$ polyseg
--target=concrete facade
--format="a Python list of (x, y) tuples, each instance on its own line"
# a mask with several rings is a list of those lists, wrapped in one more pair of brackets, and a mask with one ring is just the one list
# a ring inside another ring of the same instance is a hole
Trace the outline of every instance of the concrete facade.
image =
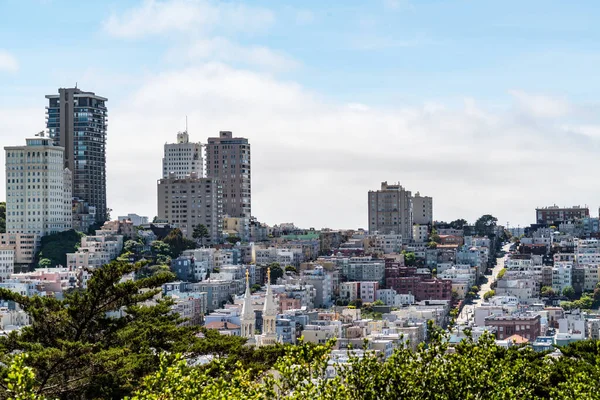
[(207, 178), (200, 178), (192, 174), (189, 178), (179, 179), (173, 176), (169, 178), (159, 180), (157, 185), (158, 195), (158, 218), (180, 229), (187, 238), (191, 239), (194, 227), (199, 224), (206, 225), (210, 236), (204, 240), (206, 244), (220, 243), (222, 233), (222, 187), (219, 179)]
[(54, 140), (54, 144), (64, 148), (64, 168), (68, 168), (73, 174), (73, 184), (72, 188), (73, 196), (84, 200), (96, 209), (96, 222), (104, 222), (107, 216), (106, 193), (106, 147), (107, 119), (106, 98), (96, 95), (92, 92), (85, 92), (77, 88), (59, 88), (59, 95), (48, 95), (47, 121), (48, 135)]
[(407, 190), (399, 184), (390, 185), (386, 182), (382, 182), (380, 190), (368, 192), (368, 205), (369, 233), (377, 232), (381, 234), (389, 234), (393, 232), (401, 235), (404, 240), (408, 240), (412, 238), (412, 231), (413, 217), (411, 197), (411, 192)]
[(177, 143), (166, 143), (164, 146), (164, 155), (162, 161), (163, 168), (162, 173), (163, 179), (169, 178), (173, 173), (177, 178), (182, 179), (187, 177), (194, 173), (199, 177), (203, 177), (203, 171), (202, 146), (200, 142), (196, 143), (190, 142), (188, 132), (177, 132)]
[(206, 147), (206, 176), (209, 178), (217, 178), (221, 180), (223, 193), (223, 214), (232, 217), (251, 218), (251, 158), (250, 145), (247, 138), (234, 138), (231, 131), (221, 131), (218, 138), (209, 138)]
[(52, 139), (43, 137), (26, 139), (26, 146), (5, 147), (6, 153), (6, 232), (11, 233), (18, 233), (35, 234), (40, 236), (65, 231), (72, 228), (72, 191), (71, 172), (63, 167), (64, 148), (53, 145)]

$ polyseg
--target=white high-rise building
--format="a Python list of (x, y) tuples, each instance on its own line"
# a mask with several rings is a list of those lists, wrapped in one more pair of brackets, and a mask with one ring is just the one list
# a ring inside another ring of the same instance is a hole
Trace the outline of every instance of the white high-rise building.
[(432, 197), (426, 196), (421, 196), (418, 191), (412, 198), (413, 223), (423, 225), (432, 224), (433, 220), (433, 202)]
[(0, 246), (0, 281), (4, 281), (10, 277), (10, 275), (14, 273), (15, 251), (13, 247), (7, 246)]
[(40, 237), (45, 235), (72, 229), (72, 175), (70, 171), (64, 168), (64, 147), (54, 146), (51, 138), (40, 137), (26, 139), (26, 145), (5, 147), (6, 155), (6, 227), (7, 233), (16, 233), (35, 234)]
[(163, 171), (163, 179), (169, 178), (174, 174), (176, 178), (181, 179), (188, 177), (194, 172), (198, 178), (203, 177), (203, 164), (201, 147), (201, 143), (194, 143), (190, 142), (188, 132), (184, 131), (177, 134), (177, 142), (164, 144)]

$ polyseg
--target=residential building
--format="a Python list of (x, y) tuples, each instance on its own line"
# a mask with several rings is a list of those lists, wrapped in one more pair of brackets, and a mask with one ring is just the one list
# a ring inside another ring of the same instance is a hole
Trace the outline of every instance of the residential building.
[(302, 282), (307, 285), (312, 285), (315, 289), (314, 306), (325, 308), (330, 306), (332, 302), (333, 288), (332, 274), (324, 270), (320, 265), (314, 268), (316, 269), (303, 271), (301, 278)]
[(394, 232), (402, 236), (403, 240), (409, 241), (412, 237), (413, 214), (412, 209), (411, 192), (407, 190), (398, 183), (390, 185), (386, 182), (382, 182), (380, 190), (368, 192), (368, 207), (369, 229), (371, 233), (389, 234)]
[(231, 131), (221, 131), (218, 137), (209, 138), (206, 147), (206, 177), (216, 178), (222, 181), (223, 214), (230, 217), (251, 218), (251, 154), (249, 141), (245, 138), (234, 138)]
[(556, 205), (546, 207), (536, 208), (536, 224), (557, 225), (563, 222), (573, 221), (584, 218), (590, 217), (589, 209), (587, 206), (583, 207), (579, 206), (567, 207), (560, 207)]
[(54, 144), (64, 148), (64, 167), (70, 170), (73, 175), (72, 190), (73, 196), (88, 202), (90, 206), (96, 207), (96, 222), (104, 222), (107, 217), (106, 190), (106, 151), (107, 117), (106, 98), (99, 96), (92, 92), (85, 92), (77, 88), (60, 88), (58, 94), (45, 96), (49, 102), (47, 109), (47, 125), (49, 137), (54, 140)]
[(412, 233), (413, 241), (417, 243), (425, 243), (428, 241), (429, 235), (429, 229), (428, 225), (417, 224), (415, 223), (412, 228)]
[(413, 223), (421, 225), (431, 225), (433, 222), (433, 202), (432, 197), (425, 196), (421, 196), (419, 192), (416, 192), (412, 199)]
[(4, 281), (10, 277), (10, 275), (14, 273), (15, 255), (15, 249), (11, 246), (0, 246), (0, 282)]
[(556, 291), (560, 293), (564, 288), (568, 287), (572, 287), (572, 277), (573, 263), (569, 262), (555, 262), (552, 271), (552, 288)]
[(205, 244), (219, 243), (222, 235), (222, 216), (223, 211), (221, 182), (217, 179), (209, 178), (201, 178), (193, 173), (188, 177), (181, 179), (172, 174), (169, 178), (159, 180), (157, 185), (158, 195), (158, 218), (166, 221), (170, 224), (179, 228), (188, 239), (192, 238), (194, 227), (200, 224), (205, 225), (209, 233), (209, 237), (204, 239)]
[(374, 259), (370, 257), (352, 257), (342, 264), (342, 274), (346, 280), (353, 281), (376, 281), (383, 285), (385, 277), (385, 264), (384, 260)]
[(39, 236), (35, 234), (15, 233), (0, 233), (0, 247), (8, 247), (14, 250), (14, 261), (15, 267), (19, 267), (19, 269), (27, 269), (33, 263), (38, 244)]
[(507, 338), (515, 334), (517, 334), (529, 340), (534, 340), (541, 335), (541, 318), (539, 314), (529, 313), (520, 313), (522, 314), (504, 315), (491, 315), (485, 318), (485, 326), (493, 327), (496, 328), (497, 335), (497, 339), (502, 340)]
[(131, 213), (124, 216), (119, 216), (118, 219), (120, 221), (128, 220), (136, 227), (141, 225), (145, 225), (149, 223), (149, 218), (146, 216), (141, 216), (137, 214), (133, 213)]
[(164, 148), (164, 154), (162, 162), (163, 166), (162, 175), (164, 180), (172, 175), (179, 179), (183, 179), (194, 173), (199, 177), (203, 177), (203, 164), (201, 148), (201, 143), (194, 143), (189, 141), (189, 136), (187, 130), (182, 132), (177, 132), (177, 139), (176, 143), (165, 143)]
[(72, 228), (72, 207), (71, 203), (72, 191), (72, 176), (70, 170), (63, 167), (64, 148), (53, 145), (52, 139), (41, 136), (26, 140), (26, 145), (6, 147), (6, 232), (11, 233), (35, 234), (39, 237), (49, 234), (65, 231)]

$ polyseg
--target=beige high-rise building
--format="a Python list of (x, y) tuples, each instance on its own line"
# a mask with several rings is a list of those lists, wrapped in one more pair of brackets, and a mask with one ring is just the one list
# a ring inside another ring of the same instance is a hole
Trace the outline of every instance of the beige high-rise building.
[(413, 224), (425, 225), (432, 224), (433, 220), (433, 202), (432, 197), (425, 196), (421, 196), (418, 191), (412, 198), (413, 220)]
[(407, 190), (398, 183), (391, 185), (386, 182), (382, 182), (380, 190), (368, 192), (368, 207), (369, 229), (370, 233), (378, 232), (381, 234), (387, 234), (394, 233), (402, 235), (403, 240), (408, 240), (412, 238), (413, 213), (412, 210), (411, 192)]
[(53, 145), (53, 140), (42, 136), (26, 140), (26, 146), (19, 146), (5, 147), (6, 155), (6, 233), (34, 234), (40, 237), (45, 235), (68, 230), (72, 228), (72, 176), (69, 169), (64, 168), (64, 148)]
[(164, 145), (163, 168), (163, 179), (169, 178), (169, 174), (174, 173), (177, 178), (184, 178), (194, 173), (199, 177), (203, 177), (203, 165), (201, 147), (201, 143), (190, 142), (188, 132), (177, 132), (177, 143), (167, 143)]
[(210, 236), (204, 240), (205, 244), (219, 243), (222, 236), (222, 218), (223, 214), (222, 203), (222, 187), (219, 179), (209, 178), (200, 178), (193, 172), (190, 176), (181, 179), (172, 174), (168, 178), (159, 180), (157, 185), (158, 193), (158, 218), (181, 229), (184, 235), (191, 240), (194, 227), (200, 224), (206, 225)]
[(220, 179), (223, 187), (223, 213), (233, 218), (246, 218), (248, 222), (251, 216), (251, 164), (250, 145), (247, 138), (234, 138), (231, 131), (221, 131), (218, 138), (209, 138), (206, 147), (206, 177)]

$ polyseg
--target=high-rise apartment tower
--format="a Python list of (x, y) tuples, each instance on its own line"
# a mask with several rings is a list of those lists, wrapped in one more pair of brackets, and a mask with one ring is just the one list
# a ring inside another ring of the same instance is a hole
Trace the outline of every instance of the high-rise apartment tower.
[(163, 179), (169, 178), (170, 174), (174, 173), (176, 177), (182, 179), (194, 173), (199, 177), (203, 176), (202, 148), (201, 143), (190, 143), (188, 132), (177, 132), (177, 143), (166, 143), (164, 146), (163, 169)]
[(10, 234), (33, 234), (40, 237), (45, 235), (72, 229), (72, 213), (71, 172), (63, 166), (64, 154), (64, 148), (53, 145), (53, 140), (45, 137), (26, 139), (26, 145), (5, 147), (6, 155), (6, 231)]
[(231, 131), (221, 131), (218, 138), (209, 138), (206, 147), (206, 176), (210, 178), (218, 178), (221, 182), (223, 190), (223, 213), (230, 217), (250, 219), (251, 215), (251, 158), (250, 145), (247, 138), (234, 138)]
[(390, 185), (386, 182), (382, 182), (380, 190), (368, 192), (368, 207), (369, 229), (370, 233), (378, 232), (382, 234), (389, 234), (393, 232), (402, 235), (403, 241), (411, 239), (412, 235), (413, 213), (412, 209), (411, 192), (407, 190), (399, 184)]
[(54, 144), (64, 148), (64, 167), (72, 171), (73, 177), (73, 196), (85, 201), (96, 209), (96, 222), (104, 222), (107, 217), (106, 188), (106, 147), (107, 119), (106, 98), (99, 96), (92, 92), (85, 92), (77, 88), (59, 88), (59, 95), (46, 95), (49, 102), (47, 109), (47, 125), (49, 137), (54, 140)]

